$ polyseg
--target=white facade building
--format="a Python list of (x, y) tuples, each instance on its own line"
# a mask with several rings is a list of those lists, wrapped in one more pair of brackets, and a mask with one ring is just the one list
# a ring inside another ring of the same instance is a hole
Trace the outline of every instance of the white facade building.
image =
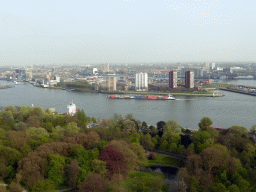
[(136, 73), (135, 84), (135, 90), (138, 91), (147, 91), (148, 89), (148, 74), (146, 73), (142, 73), (143, 72), (139, 73)]
[(211, 68), (214, 69), (215, 69), (215, 65), (216, 67), (215, 63), (211, 63)]
[(86, 68), (84, 71), (85, 74), (93, 74), (93, 75), (98, 73), (97, 68)]

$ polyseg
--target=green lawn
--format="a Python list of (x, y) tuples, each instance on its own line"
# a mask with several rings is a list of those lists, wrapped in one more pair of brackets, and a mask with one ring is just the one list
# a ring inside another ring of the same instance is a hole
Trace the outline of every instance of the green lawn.
[(151, 172), (143, 172), (140, 171), (136, 172), (129, 174), (126, 180), (120, 184), (119, 184), (109, 187), (109, 191), (128, 191), (132, 192), (141, 191), (152, 191), (152, 187), (153, 188), (157, 191), (160, 191), (163, 187), (163, 182), (165, 177), (164, 174)]
[[(156, 154), (157, 158), (153, 160), (148, 160), (148, 163), (161, 164), (168, 165), (181, 166), (181, 161), (178, 159), (172, 158), (164, 155), (158, 154)], [(150, 164), (148, 164), (148, 166), (153, 166)]]

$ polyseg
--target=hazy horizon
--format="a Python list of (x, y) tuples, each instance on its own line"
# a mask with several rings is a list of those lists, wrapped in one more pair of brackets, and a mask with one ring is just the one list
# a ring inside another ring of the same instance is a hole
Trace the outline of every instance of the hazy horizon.
[(78, 0), (72, 2), (64, 0), (47, 0), (43, 1), (35, 0), (10, 0), (3, 3), (0, 9), (0, 66), (7, 66), (41, 64), (76, 63), (80, 64), (92, 63), (150, 63), (201, 62), (256, 62), (256, 40), (255, 36), (256, 26), (255, 21), (256, 15), (255, 10), (256, 1), (250, 0), (234, 0), (229, 2), (220, 0), (181, 0), (177, 1), (157, 0), (119, 0), (105, 1), (101, 0), (89, 2)]

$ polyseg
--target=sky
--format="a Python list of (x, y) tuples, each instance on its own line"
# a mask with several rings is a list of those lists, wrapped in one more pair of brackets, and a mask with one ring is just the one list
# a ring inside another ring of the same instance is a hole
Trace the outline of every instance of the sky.
[(153, 0), (72, 0), (8, 0), (1, 3), (0, 10), (0, 66), (6, 65), (59, 64), (65, 63), (69, 64), (82, 63), (150, 63), (161, 62), (165, 63), (188, 62), (256, 62), (256, 0)]

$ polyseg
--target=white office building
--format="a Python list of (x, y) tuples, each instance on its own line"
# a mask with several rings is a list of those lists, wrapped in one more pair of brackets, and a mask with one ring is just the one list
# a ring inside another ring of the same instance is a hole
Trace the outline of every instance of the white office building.
[(138, 91), (147, 91), (148, 89), (148, 75), (149, 74), (145, 73), (139, 72), (141, 73), (136, 73), (135, 82), (135, 90)]

